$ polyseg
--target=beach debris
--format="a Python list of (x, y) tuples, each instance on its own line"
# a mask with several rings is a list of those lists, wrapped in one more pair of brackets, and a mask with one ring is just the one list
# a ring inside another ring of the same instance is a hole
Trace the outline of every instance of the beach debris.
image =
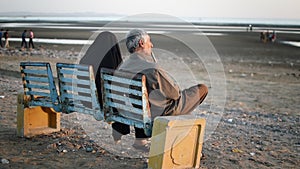
[(86, 147), (86, 152), (93, 152), (94, 151), (92, 147)]
[(1, 158), (1, 163), (4, 164), (9, 164), (9, 160), (8, 160), (4, 158), (2, 160)]
[(251, 152), (250, 155), (253, 156), (256, 154), (253, 152)]
[(268, 63), (270, 66), (274, 66), (273, 65), (272, 61), (268, 61)]
[(6, 96), (2, 95), (1, 94), (0, 99), (4, 99), (5, 97)]
[(235, 148), (231, 150), (233, 151), (231, 152), (238, 153), (243, 153), (243, 151), (237, 148)]
[(234, 71), (231, 69), (229, 69), (229, 73), (232, 73)]
[(49, 144), (47, 147), (47, 149), (56, 149), (57, 148), (57, 144), (55, 143), (51, 143), (53, 144)]
[(232, 123), (233, 121), (233, 119), (228, 119), (227, 122)]

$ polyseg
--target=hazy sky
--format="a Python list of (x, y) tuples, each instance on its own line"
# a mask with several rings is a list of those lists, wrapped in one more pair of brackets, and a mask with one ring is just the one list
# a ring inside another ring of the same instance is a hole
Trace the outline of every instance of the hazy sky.
[(166, 14), (179, 17), (224, 17), (247, 18), (275, 18), (300, 19), (300, 0), (150, 0), (146, 1), (144, 0), (1, 0), (0, 12), (48, 12), (53, 13), (58, 12), (62, 13), (79, 12), (113, 13), (125, 15), (130, 15), (146, 13), (153, 13)]

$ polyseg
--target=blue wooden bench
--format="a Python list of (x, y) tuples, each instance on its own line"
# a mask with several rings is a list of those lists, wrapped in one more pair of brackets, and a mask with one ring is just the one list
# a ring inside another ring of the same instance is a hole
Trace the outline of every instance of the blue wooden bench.
[[(95, 84), (94, 73), (92, 66), (88, 65), (61, 63), (56, 63), (57, 72), (58, 86), (56, 86), (54, 80), (50, 65), (49, 63), (22, 62), (20, 63), (24, 86), (24, 95), (31, 98), (26, 106), (40, 106), (54, 108), (56, 112), (69, 113), (76, 112), (86, 114), (93, 115), (96, 120), (103, 120), (107, 122), (118, 122), (139, 128), (143, 128), (147, 136), (151, 136), (152, 128), (152, 123), (150, 110), (148, 100), (148, 95), (146, 87), (146, 80), (145, 76), (137, 75), (132, 79), (133, 75), (129, 73), (116, 71), (108, 69), (101, 69), (101, 77), (103, 104), (103, 110), (101, 110), (98, 100), (98, 96)], [(42, 85), (32, 83), (36, 81), (44, 84)], [(59, 96), (57, 93), (57, 87), (59, 90)]]

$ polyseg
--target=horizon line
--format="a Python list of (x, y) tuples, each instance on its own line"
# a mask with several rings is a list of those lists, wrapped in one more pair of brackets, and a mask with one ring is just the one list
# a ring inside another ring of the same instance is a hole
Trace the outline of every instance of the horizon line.
[[(75, 16), (90, 17), (101, 17), (105, 16), (116, 17), (123, 17), (134, 16), (138, 14), (130, 15), (123, 14), (117, 13), (111, 13), (91, 12), (35, 12), (21, 11), (15, 12), (17, 11), (11, 11), (9, 12), (0, 12), (1, 17), (13, 17), (11, 16), (18, 17), (39, 17), (37, 16), (44, 17), (57, 16), (71, 17)], [(206, 16), (177, 16), (169, 15), (175, 17), (180, 18), (185, 18), (204, 19), (241, 19), (260, 20), (281, 20), (285, 19), (292, 20), (300, 20), (300, 18), (267, 18), (269, 17), (264, 18), (260, 18), (242, 17), (226, 17)], [(163, 15), (168, 16), (168, 15), (169, 14), (161, 14), (163, 17)], [(157, 14), (160, 15), (159, 13), (154, 13), (152, 14)], [(151, 14), (151, 13), (144, 13), (147, 14)], [(5, 15), (7, 16), (2, 16)]]

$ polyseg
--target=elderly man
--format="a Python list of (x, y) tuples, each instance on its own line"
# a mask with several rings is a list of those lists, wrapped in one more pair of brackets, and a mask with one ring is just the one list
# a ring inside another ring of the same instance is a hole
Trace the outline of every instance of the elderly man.
[[(152, 119), (158, 116), (179, 115), (190, 114), (196, 107), (202, 103), (208, 93), (208, 89), (205, 85), (201, 84), (196, 85), (184, 90), (180, 90), (179, 86), (176, 83), (166, 71), (159, 67), (155, 60), (152, 56), (152, 51), (153, 45), (150, 37), (144, 30), (140, 29), (133, 29), (127, 34), (126, 41), (126, 45), (128, 50), (131, 54), (129, 58), (119, 67), (120, 70), (144, 74), (146, 77), (146, 84), (149, 95), (149, 100)], [(121, 138), (122, 134), (129, 134), (129, 127), (119, 123), (117, 123), (112, 125), (114, 129), (113, 134), (115, 141)], [(136, 132), (136, 138), (134, 146), (138, 147), (142, 147), (146, 143), (145, 140), (146, 137), (142, 129), (135, 128)], [(117, 130), (120, 134), (116, 134)]]

